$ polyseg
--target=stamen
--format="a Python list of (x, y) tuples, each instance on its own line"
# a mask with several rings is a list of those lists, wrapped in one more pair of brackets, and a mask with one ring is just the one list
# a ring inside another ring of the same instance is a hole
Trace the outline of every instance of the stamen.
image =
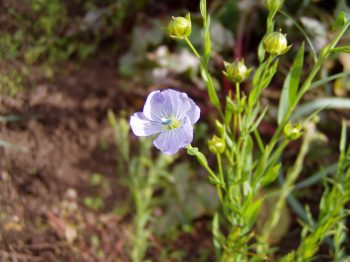
[(161, 118), (162, 125), (170, 125), (172, 121), (170, 120), (172, 119), (166, 118)]
[(161, 117), (161, 122), (165, 129), (166, 130), (168, 131), (174, 129), (179, 128), (181, 124), (181, 122), (175, 118), (171, 116), (167, 118), (166, 117), (162, 118)]

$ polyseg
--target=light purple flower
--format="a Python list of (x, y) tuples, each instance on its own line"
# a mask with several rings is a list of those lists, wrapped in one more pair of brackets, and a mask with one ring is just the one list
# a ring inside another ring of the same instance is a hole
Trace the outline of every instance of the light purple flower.
[(193, 125), (198, 121), (200, 114), (200, 109), (187, 94), (170, 89), (160, 91), (153, 91), (148, 96), (142, 112), (138, 112), (131, 116), (130, 121), (131, 129), (136, 136), (148, 136), (158, 134), (158, 135), (152, 143), (165, 154), (174, 154), (180, 149), (190, 144), (193, 139)]

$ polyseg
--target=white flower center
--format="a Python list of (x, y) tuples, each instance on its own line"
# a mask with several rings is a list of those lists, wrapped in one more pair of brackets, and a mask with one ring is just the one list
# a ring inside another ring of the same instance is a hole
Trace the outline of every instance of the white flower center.
[(161, 122), (165, 129), (166, 130), (168, 131), (174, 129), (179, 128), (181, 124), (181, 121), (177, 119), (172, 116), (168, 116), (170, 117), (165, 117), (161, 118)]

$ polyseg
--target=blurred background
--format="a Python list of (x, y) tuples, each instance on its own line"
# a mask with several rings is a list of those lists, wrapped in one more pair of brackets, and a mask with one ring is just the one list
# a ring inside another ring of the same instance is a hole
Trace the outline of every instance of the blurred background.
[[(191, 40), (201, 51), (202, 45), (202, 26), (198, 8), (200, 1), (186, 0), (0, 0), (0, 255), (1, 261), (129, 261), (130, 237), (134, 212), (128, 176), (133, 176), (132, 158), (143, 154), (141, 148), (145, 148), (149, 159), (157, 161), (159, 153), (151, 149), (148, 141), (143, 142), (128, 133), (127, 121), (131, 113), (141, 110), (148, 93), (156, 89), (171, 88), (186, 92), (201, 108), (201, 119), (196, 127), (194, 144), (205, 151), (214, 126), (215, 110), (208, 102), (207, 93), (199, 72), (199, 62), (182, 42), (171, 39), (164, 31), (171, 16), (181, 16), (190, 11), (193, 25)], [(210, 221), (217, 204), (217, 197), (214, 189), (207, 183), (206, 172), (181, 153), (161, 166), (168, 177), (154, 193), (156, 199), (152, 211), (153, 221), (146, 256), (153, 261), (213, 261), (214, 253), (211, 240)], [(262, 1), (208, 0), (209, 11), (212, 15), (211, 32), (214, 50), (210, 66), (222, 100), (232, 87), (222, 75), (223, 62), (243, 58), (248, 66), (257, 66), (257, 46), (266, 29), (265, 24), (267, 13)], [(295, 19), (304, 29), (318, 52), (334, 34), (331, 30), (335, 15), (342, 10), (350, 12), (349, 0), (287, 0), (283, 9), (286, 15), (277, 15), (277, 27), (282, 29), (293, 49), (281, 59), (278, 75), (264, 92), (262, 103), (271, 109), (259, 128), (265, 139), (269, 139), (275, 130), (278, 101), (283, 80), (304, 37), (294, 25), (291, 18)], [(341, 119), (345, 118), (349, 122), (349, 111), (333, 109), (321, 114), (317, 127), (326, 139), (315, 144), (307, 159), (303, 173), (304, 178), (320, 168), (330, 166), (337, 158)], [(300, 232), (297, 215), (287, 207), (272, 241), (279, 244), (281, 248), (278, 252), (285, 254), (297, 245)], [(316, 100), (326, 97), (348, 98), (350, 87), (350, 77), (346, 76), (311, 91), (304, 97), (305, 110), (314, 111)], [(337, 54), (324, 65), (320, 78), (350, 70), (350, 54)], [(312, 212), (317, 213), (318, 203), (323, 187), (318, 183), (299, 191), (297, 197), (302, 204), (308, 203)], [(283, 157), (286, 164), (293, 161), (300, 145), (294, 142)], [(305, 65), (310, 68), (312, 61), (311, 53), (308, 49)], [(348, 31), (341, 43), (349, 45), (350, 35)], [(243, 87), (246, 93), (251, 89), (248, 81)]]

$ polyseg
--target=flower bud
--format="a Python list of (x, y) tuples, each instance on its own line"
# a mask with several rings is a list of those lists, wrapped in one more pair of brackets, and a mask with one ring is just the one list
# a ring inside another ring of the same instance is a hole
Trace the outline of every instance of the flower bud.
[(249, 75), (252, 70), (252, 68), (250, 68), (248, 69), (244, 63), (244, 60), (238, 61), (240, 60), (236, 60), (236, 61), (232, 63), (224, 62), (225, 71), (223, 71), (224, 76), (225, 75), (227, 79), (235, 83), (240, 83), (244, 81)]
[(211, 140), (208, 140), (208, 146), (211, 153), (216, 154), (222, 154), (224, 152), (225, 148), (225, 142), (224, 140), (220, 138), (215, 135), (214, 135)]
[(281, 9), (281, 8), (283, 5), (284, 0), (265, 0), (264, 2), (267, 9), (271, 12), (276, 12)]
[(218, 120), (216, 118), (215, 123), (216, 129), (221, 136), (223, 136), (225, 132), (225, 128), (222, 123)]
[(191, 28), (192, 30), (191, 23), (190, 15), (189, 13), (184, 17), (172, 17), (172, 19), (169, 23), (167, 29), (168, 34), (169, 32), (170, 37), (178, 39), (182, 39), (188, 37), (191, 33)]
[(273, 32), (268, 35), (267, 35), (263, 41), (263, 43), (265, 51), (273, 55), (281, 55), (285, 53), (290, 49), (291, 45), (289, 46), (287, 46), (287, 42), (286, 35), (285, 35), (280, 32)]
[(287, 123), (283, 130), (284, 132), (284, 134), (288, 140), (295, 140), (299, 138), (303, 133), (301, 130), (302, 130), (302, 127), (300, 123), (293, 125), (289, 122), (290, 123)]

